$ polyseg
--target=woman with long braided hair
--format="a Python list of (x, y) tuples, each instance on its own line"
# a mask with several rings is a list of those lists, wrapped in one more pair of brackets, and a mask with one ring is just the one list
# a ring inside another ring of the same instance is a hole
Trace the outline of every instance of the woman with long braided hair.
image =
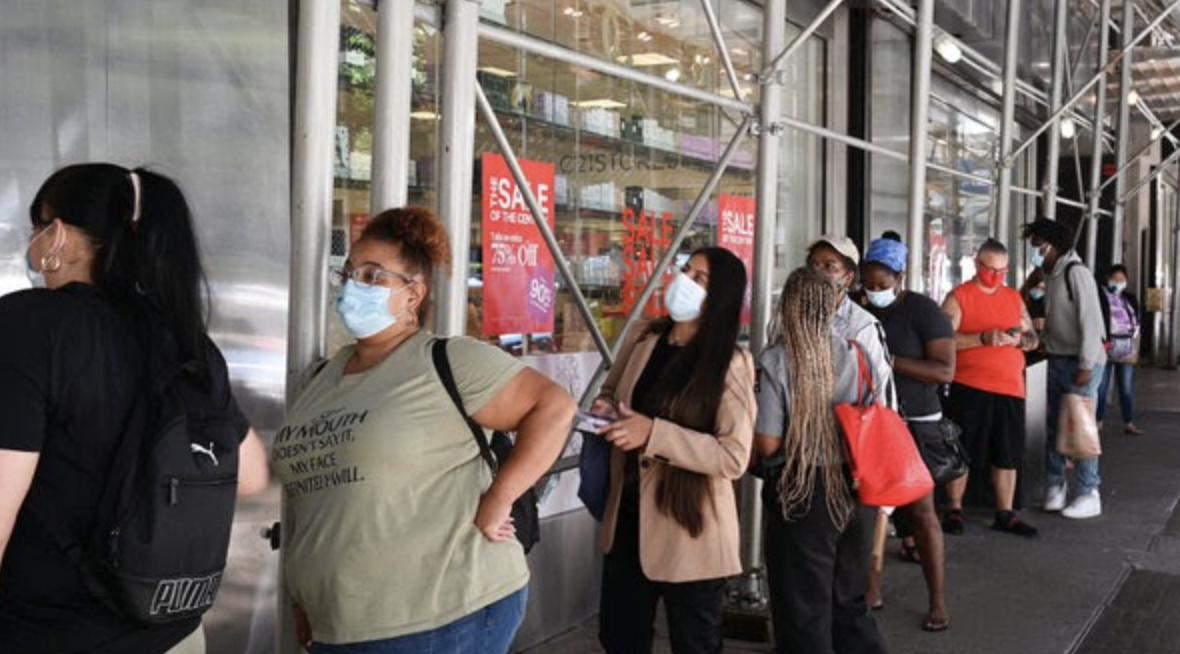
[(758, 357), (758, 416), (755, 428), (755, 447), (769, 472), (763, 491), (766, 526), (764, 547), (776, 652), (840, 653), (844, 652), (883, 653), (888, 649), (865, 600), (865, 586), (871, 549), (872, 511), (857, 505), (843, 453), (841, 437), (832, 407), (836, 403), (858, 400), (858, 367), (856, 349), (833, 330), (833, 317), (843, 295), (827, 274), (815, 268), (798, 268), (788, 277), (772, 327), (770, 346)]

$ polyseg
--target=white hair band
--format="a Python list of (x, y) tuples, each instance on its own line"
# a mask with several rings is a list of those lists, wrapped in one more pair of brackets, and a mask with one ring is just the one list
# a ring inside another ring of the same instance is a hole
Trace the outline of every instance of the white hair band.
[(136, 228), (141, 217), (141, 181), (139, 175), (134, 171), (129, 171), (129, 178), (134, 191), (133, 210), (131, 219), (132, 229)]

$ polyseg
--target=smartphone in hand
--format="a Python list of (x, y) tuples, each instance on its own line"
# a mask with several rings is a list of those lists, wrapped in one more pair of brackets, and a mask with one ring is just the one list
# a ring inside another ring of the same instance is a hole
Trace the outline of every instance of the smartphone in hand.
[(611, 424), (613, 420), (607, 417), (581, 410), (577, 410), (575, 430), (582, 432), (597, 434), (597, 430), (602, 427)]

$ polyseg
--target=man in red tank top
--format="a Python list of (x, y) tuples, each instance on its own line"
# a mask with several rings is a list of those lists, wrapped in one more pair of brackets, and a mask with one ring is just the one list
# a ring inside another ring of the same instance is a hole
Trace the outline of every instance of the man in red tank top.
[[(1024, 352), (1037, 348), (1037, 336), (1019, 292), (1004, 285), (1009, 256), (1004, 244), (989, 238), (978, 250), (975, 260), (976, 274), (973, 279), (958, 286), (944, 299), (943, 308), (955, 328), (956, 367), (946, 408), (948, 416), (962, 428), (962, 440), (976, 467), (990, 464), (996, 511), (992, 529), (1027, 537), (1034, 537), (1038, 530), (1019, 519), (1013, 509), (1017, 472), (1022, 463), (1025, 434)], [(969, 478), (965, 476), (947, 484), (948, 506), (943, 522), (944, 532), (961, 534), (964, 526), (962, 501)]]

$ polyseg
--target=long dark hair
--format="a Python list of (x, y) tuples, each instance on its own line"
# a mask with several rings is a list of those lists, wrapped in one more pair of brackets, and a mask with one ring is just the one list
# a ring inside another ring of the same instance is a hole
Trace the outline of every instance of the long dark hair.
[[(40, 188), (30, 206), (30, 219), (34, 228), (46, 225), (58, 218), (84, 233), (95, 251), (90, 277), (94, 285), (119, 309), (138, 313), (142, 309), (147, 309), (171, 331), (184, 361), (206, 362), (207, 304), (208, 290), (188, 205), (179, 187), (168, 177), (140, 168), (130, 170), (107, 162), (70, 165), (52, 174)], [(137, 195), (140, 209), (138, 220), (133, 223)], [(140, 180), (138, 192), (131, 173)]]
[[(696, 334), (671, 361), (650, 394), (661, 408), (661, 417), (666, 417), (683, 426), (707, 433), (712, 433), (737, 342), (747, 279), (744, 264), (731, 251), (717, 247), (705, 247), (692, 252), (692, 256), (703, 255), (709, 264), (709, 286)], [(656, 492), (657, 508), (677, 521), (695, 538), (703, 529), (702, 505), (711, 498), (711, 485), (707, 475), (669, 466), (665, 468)], [(671, 321), (661, 321), (652, 325), (653, 331), (663, 335), (671, 328)]]

